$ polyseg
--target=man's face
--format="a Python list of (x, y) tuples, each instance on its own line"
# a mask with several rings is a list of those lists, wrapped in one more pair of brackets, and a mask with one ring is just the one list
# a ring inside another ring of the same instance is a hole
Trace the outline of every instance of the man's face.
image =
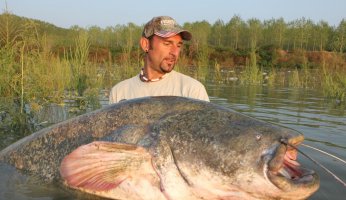
[(183, 43), (181, 36), (178, 34), (176, 35), (168, 38), (164, 38), (154, 35), (150, 43), (150, 48), (148, 54), (149, 58), (150, 66), (153, 70), (161, 74), (169, 73), (173, 70), (176, 63), (178, 59)]

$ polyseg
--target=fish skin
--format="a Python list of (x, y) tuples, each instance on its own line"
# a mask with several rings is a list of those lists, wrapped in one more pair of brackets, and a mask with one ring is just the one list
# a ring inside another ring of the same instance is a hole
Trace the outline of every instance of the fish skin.
[[(158, 120), (167, 113), (174, 113), (202, 109), (206, 106), (205, 102), (188, 99), (184, 99), (177, 97), (149, 97), (145, 98), (130, 100), (115, 104), (110, 105), (102, 109), (91, 112), (62, 122), (43, 129), (17, 141), (0, 152), (0, 161), (3, 161), (30, 173), (36, 174), (48, 181), (61, 179), (58, 169), (63, 158), (72, 151), (80, 146), (102, 138), (117, 132), (122, 132), (118, 129), (132, 129), (137, 127), (139, 129), (146, 129), (149, 125)], [(118, 136), (119, 138), (129, 142), (129, 138)], [(134, 143), (139, 135), (134, 135), (132, 139)]]
[(180, 199), (179, 193), (169, 191), (175, 190), (176, 184), (164, 176), (175, 178), (168, 169), (176, 169), (174, 175), (180, 175), (179, 184), (186, 186), (181, 188), (197, 199), (208, 197), (219, 197), (223, 199), (305, 199), (318, 189), (319, 181), (316, 174), (310, 187), (296, 187), (278, 188), (264, 176), (264, 156), (269, 158), (275, 154), (275, 150), (281, 145), (280, 140), (283, 138), (292, 143), (301, 142), (303, 137), (300, 133), (274, 125), (243, 115), (232, 110), (212, 103), (180, 97), (147, 97), (122, 102), (57, 124), (37, 132), (11, 145), (0, 152), (0, 159), (12, 165), (29, 173), (38, 175), (47, 181), (63, 181), (58, 170), (64, 157), (79, 147), (95, 141), (104, 140), (120, 143), (134, 144), (145, 148), (152, 156), (153, 167), (160, 175), (161, 185), (164, 185), (165, 196), (170, 199)]

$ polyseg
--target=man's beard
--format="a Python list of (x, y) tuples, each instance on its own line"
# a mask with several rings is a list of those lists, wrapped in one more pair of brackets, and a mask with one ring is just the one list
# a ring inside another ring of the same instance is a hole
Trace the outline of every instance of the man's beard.
[(174, 63), (172, 67), (169, 67), (165, 69), (164, 67), (160, 66), (161, 71), (165, 73), (169, 73), (174, 69), (175, 65)]
[[(167, 73), (171, 72), (174, 68), (177, 60), (175, 59), (177, 58), (170, 58), (172, 59), (168, 59), (168, 60), (170, 64), (167, 64), (166, 62), (166, 66), (164, 65), (160, 65), (160, 68), (162, 72)], [(174, 61), (171, 61), (172, 60)]]

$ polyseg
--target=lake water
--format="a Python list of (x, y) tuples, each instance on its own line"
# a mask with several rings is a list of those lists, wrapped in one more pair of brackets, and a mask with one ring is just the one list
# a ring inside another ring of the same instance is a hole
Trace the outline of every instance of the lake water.
[[(306, 138), (304, 143), (330, 153), (346, 161), (346, 119), (345, 104), (331, 100), (325, 100), (320, 90), (304, 89), (279, 88), (264, 86), (249, 87), (221, 84), (206, 84), (207, 89), (210, 96), (211, 102), (216, 103), (262, 120), (291, 128), (302, 132)], [(41, 184), (35, 177), (28, 177), (19, 173), (10, 166), (0, 163), (0, 199), (28, 199), (36, 200), (79, 199), (89, 199), (82, 194), (76, 194), (54, 185)], [(304, 165), (317, 171), (320, 176), (321, 182), (321, 188), (309, 199), (314, 200), (336, 200), (345, 199), (346, 195), (346, 188), (318, 166), (300, 154), (299, 161)], [(44, 109), (37, 119), (47, 125), (55, 123), (73, 117), (79, 113), (71, 112), (75, 107), (74, 102), (70, 102), (64, 107), (53, 105)], [(337, 159), (326, 156), (312, 149), (302, 146), (301, 150), (319, 162), (330, 170), (343, 180), (346, 181), (346, 164), (341, 162)], [(3, 148), (19, 138), (10, 134), (3, 135), (0, 148)], [(107, 100), (105, 97), (100, 100), (103, 106), (107, 105)]]

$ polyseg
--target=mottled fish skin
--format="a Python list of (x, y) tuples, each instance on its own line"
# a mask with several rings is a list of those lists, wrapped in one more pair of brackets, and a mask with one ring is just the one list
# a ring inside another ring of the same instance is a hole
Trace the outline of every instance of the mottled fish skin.
[(181, 199), (182, 192), (193, 199), (305, 199), (318, 189), (319, 181), (316, 173), (308, 177), (313, 181), (295, 183), (291, 180), (285, 180), (277, 171), (281, 170), (280, 165), (283, 161), (287, 146), (283, 145), (280, 141), (284, 140), (291, 145), (297, 145), (305, 139), (301, 134), (295, 131), (271, 124), (243, 115), (232, 110), (212, 103), (181, 97), (149, 97), (125, 101), (104, 108), (63, 122), (35, 133), (17, 142), (0, 152), (0, 159), (30, 173), (38, 175), (49, 181), (63, 181), (59, 173), (60, 164), (65, 157), (80, 146), (96, 141), (108, 141), (117, 143), (136, 145), (147, 150), (152, 157), (152, 164), (160, 180), (160, 189), (167, 199)]
[(201, 109), (207, 106), (205, 102), (188, 99), (182, 99), (178, 97), (150, 97), (146, 98), (124, 101), (120, 103), (111, 105), (99, 110), (85, 114), (69, 120), (62, 122), (41, 130), (18, 141), (4, 149), (0, 153), (0, 161), (2, 160), (13, 165), (17, 168), (38, 175), (47, 180), (55, 180), (60, 179), (59, 170), (58, 170), (62, 159), (73, 150), (80, 146), (102, 138), (115, 132), (119, 129), (126, 127), (147, 127), (169, 113), (176, 113)]

